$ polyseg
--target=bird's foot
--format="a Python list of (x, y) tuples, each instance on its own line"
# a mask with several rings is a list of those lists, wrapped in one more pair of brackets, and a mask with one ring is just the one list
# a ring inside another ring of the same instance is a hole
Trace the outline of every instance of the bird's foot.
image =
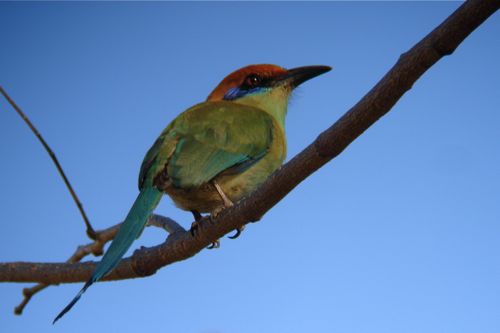
[[(232, 201), (227, 197), (218, 183), (214, 181), (213, 184), (215, 188), (219, 194), (224, 204), (211, 212), (210, 218), (215, 218), (226, 208), (230, 207), (234, 205)], [(199, 222), (202, 218), (201, 214), (196, 211), (192, 211), (194, 217), (196, 221), (192, 223), (190, 230), (193, 237), (195, 236), (199, 228)], [(211, 245), (206, 248), (208, 249), (214, 249), (220, 247), (220, 240), (215, 240)], [(234, 239), (238, 237), (243, 229), (243, 228), (238, 228), (236, 234), (230, 238)]]
[(244, 225), (240, 227), (236, 229), (235, 228), (236, 232), (234, 235), (230, 236), (228, 236), (228, 238), (233, 239), (235, 239), (239, 237), (244, 229), (245, 229), (245, 226)]
[[(196, 237), (196, 235), (199, 229), (200, 222), (201, 218), (200, 220), (193, 222), (190, 229), (190, 232), (193, 237)], [(219, 240), (215, 240), (211, 245), (206, 248), (209, 249), (215, 249), (220, 247), (220, 242)]]

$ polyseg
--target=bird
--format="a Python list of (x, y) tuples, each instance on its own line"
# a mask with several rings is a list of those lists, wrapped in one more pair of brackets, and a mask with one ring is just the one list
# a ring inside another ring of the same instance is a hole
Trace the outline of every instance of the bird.
[[(153, 211), (164, 194), (168, 194), (178, 208), (192, 212), (195, 220), (191, 228), (193, 236), (203, 213), (216, 214), (251, 193), (282, 165), (286, 156), (285, 120), (288, 104), (292, 91), (303, 82), (329, 71), (332, 67), (320, 65), (298, 67), (290, 69), (270, 64), (247, 65), (227, 75), (209, 95), (206, 101), (195, 105), (178, 115), (163, 131), (146, 154), (141, 166), (139, 176), (139, 194), (114, 239), (89, 279), (75, 297), (54, 319), (53, 324), (70, 310), (90, 286), (104, 277), (116, 266), (135, 239), (139, 237)], [(242, 230), (237, 228), (237, 237)]]

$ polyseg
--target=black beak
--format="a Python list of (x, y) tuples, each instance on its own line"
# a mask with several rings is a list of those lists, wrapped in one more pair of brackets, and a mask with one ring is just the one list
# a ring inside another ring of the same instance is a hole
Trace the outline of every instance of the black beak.
[(282, 80), (288, 82), (293, 89), (306, 81), (329, 71), (333, 68), (326, 66), (319, 65), (317, 66), (307, 66), (290, 69), (286, 75)]

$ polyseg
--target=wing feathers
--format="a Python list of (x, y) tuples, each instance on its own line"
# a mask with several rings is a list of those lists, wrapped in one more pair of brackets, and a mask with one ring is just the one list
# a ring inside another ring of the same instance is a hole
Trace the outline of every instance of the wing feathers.
[(196, 187), (208, 182), (219, 174), (229, 169), (233, 172), (242, 172), (266, 154), (272, 142), (272, 129), (274, 125), (272, 117), (261, 109), (225, 101), (207, 102), (199, 104), (179, 115), (164, 131), (147, 154), (142, 166), (140, 182), (144, 183), (144, 179), (150, 176), (154, 178), (159, 172), (166, 171), (174, 186), (185, 188)]

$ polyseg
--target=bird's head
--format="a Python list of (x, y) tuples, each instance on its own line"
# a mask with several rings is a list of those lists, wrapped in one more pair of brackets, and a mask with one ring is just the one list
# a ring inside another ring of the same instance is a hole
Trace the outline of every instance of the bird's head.
[(276, 65), (266, 64), (250, 65), (237, 70), (225, 77), (211, 93), (208, 97), (206, 101), (219, 101), (224, 100), (247, 105), (258, 107), (274, 115), (283, 122), (285, 116), (290, 93), (298, 86), (302, 83), (312, 78), (329, 71), (332, 67), (324, 66), (307, 66), (290, 69), (286, 69)]

